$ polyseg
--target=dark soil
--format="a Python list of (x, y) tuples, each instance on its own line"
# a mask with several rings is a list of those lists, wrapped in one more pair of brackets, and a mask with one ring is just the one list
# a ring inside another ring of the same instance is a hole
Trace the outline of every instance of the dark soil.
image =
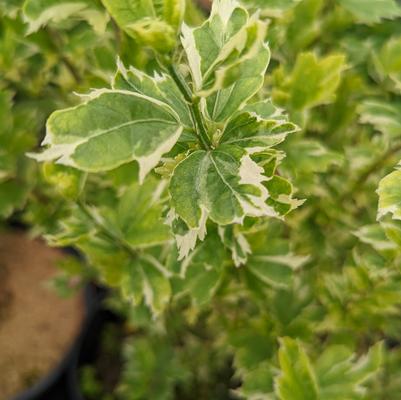
[(83, 295), (78, 295), (72, 298), (62, 299), (55, 292), (49, 288), (48, 281), (58, 272), (54, 264), (63, 257), (63, 252), (47, 247), (41, 240), (30, 240), (24, 232), (0, 233), (0, 372), (0, 399), (7, 399), (29, 387), (50, 372), (61, 360), (66, 352), (72, 344), (79, 330), (83, 317)]

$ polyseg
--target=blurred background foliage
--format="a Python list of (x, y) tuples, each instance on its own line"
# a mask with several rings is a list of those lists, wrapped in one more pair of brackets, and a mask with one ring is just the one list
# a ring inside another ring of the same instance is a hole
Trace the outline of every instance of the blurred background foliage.
[[(150, 47), (167, 50), (176, 43), (177, 21), (171, 13), (159, 14), (145, 26), (139, 0), (136, 15), (120, 16), (110, 1), (0, 0), (0, 216), (6, 221), (23, 221), (37, 234), (45, 234), (51, 244), (77, 247), (85, 256), (85, 262), (65, 261), (58, 285), (66, 288), (71, 277), (94, 278), (116, 289), (108, 305), (126, 317), (123, 352), (123, 372), (115, 390), (107, 395), (97, 372), (83, 371), (83, 387), (90, 399), (190, 399), (224, 399), (232, 398), (298, 400), (397, 399), (401, 391), (401, 265), (400, 260), (401, 230), (397, 221), (386, 216), (377, 221), (379, 181), (391, 172), (401, 157), (401, 8), (394, 0), (243, 0), (244, 5), (268, 21), (267, 39), (273, 55), (266, 75), (263, 97), (272, 97), (275, 104), (284, 108), (302, 129), (281, 145), (286, 154), (279, 167), (280, 176), (291, 178), (304, 205), (283, 220), (268, 220), (261, 229), (254, 229), (251, 220), (244, 232), (255, 254), (247, 266), (239, 268), (223, 263), (224, 258), (207, 238), (184, 279), (180, 274), (173, 248), (156, 247), (153, 254), (169, 268), (172, 277), (168, 283), (154, 279), (153, 318), (132, 279), (132, 270), (119, 246), (100, 229), (93, 215), (101, 215), (114, 224), (120, 220), (119, 235), (130, 242), (133, 230), (141, 228), (137, 216), (144, 216), (143, 205), (155, 186), (151, 179), (138, 194), (135, 165), (128, 165), (110, 173), (85, 176), (65, 166), (38, 165), (24, 155), (36, 149), (44, 134), (45, 120), (53, 110), (78, 103), (75, 94), (107, 85), (114, 74), (117, 54), (123, 62), (151, 72), (157, 67)], [(195, 26), (206, 17), (188, 0), (184, 21)], [(85, 179), (85, 195), (92, 208), (85, 211), (75, 205)], [(392, 174), (393, 188), (400, 184), (400, 178)], [(145, 214), (149, 227), (156, 216)]]

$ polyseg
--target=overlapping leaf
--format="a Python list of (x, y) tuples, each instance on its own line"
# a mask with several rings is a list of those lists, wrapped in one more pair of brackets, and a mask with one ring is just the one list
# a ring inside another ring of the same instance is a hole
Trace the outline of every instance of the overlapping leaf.
[(238, 4), (236, 0), (219, 0), (214, 2), (210, 17), (201, 27), (192, 29), (186, 26), (183, 27), (182, 43), (187, 55), (196, 94), (208, 97), (206, 108), (211, 119), (215, 121), (222, 121), (226, 119), (239, 108), (261, 88), (264, 80), (264, 76), (270, 57), (270, 53), (264, 42), (266, 26), (254, 17), (249, 17), (247, 11)]
[(357, 359), (349, 349), (339, 346), (328, 347), (315, 363), (310, 360), (300, 342), (285, 337), (281, 342), (279, 353), (280, 368), (283, 374), (276, 379), (276, 392), (280, 400), (286, 400), (325, 399), (329, 400), (350, 399), (358, 399), (363, 398), (365, 382), (374, 374), (378, 372), (382, 361), (382, 347), (380, 343), (372, 347), (367, 354)]
[(161, 52), (169, 52), (175, 45), (175, 40), (176, 32), (182, 20), (185, 8), (185, 1), (179, 0), (103, 0), (104, 5), (120, 27), (129, 35), (136, 39), (140, 44), (151, 47)]

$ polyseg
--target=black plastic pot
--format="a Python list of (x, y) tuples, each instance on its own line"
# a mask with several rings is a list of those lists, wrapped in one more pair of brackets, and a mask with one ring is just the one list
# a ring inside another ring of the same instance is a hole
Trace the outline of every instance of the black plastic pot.
[(84, 337), (87, 337), (87, 332), (98, 312), (102, 296), (97, 287), (91, 284), (86, 287), (84, 292), (85, 302), (85, 313), (81, 329), (75, 340), (58, 365), (46, 376), (29, 389), (18, 395), (12, 398), (12, 400), (70, 400), (67, 376), (72, 364), (75, 362), (78, 352)]
[(94, 363), (98, 355), (101, 342), (101, 334), (105, 326), (111, 323), (120, 324), (122, 323), (121, 319), (113, 313), (100, 307), (99, 307), (90, 320), (88, 320), (88, 323), (75, 352), (67, 374), (68, 398), (70, 400), (86, 400), (80, 391), (79, 370), (84, 365), (90, 365)]

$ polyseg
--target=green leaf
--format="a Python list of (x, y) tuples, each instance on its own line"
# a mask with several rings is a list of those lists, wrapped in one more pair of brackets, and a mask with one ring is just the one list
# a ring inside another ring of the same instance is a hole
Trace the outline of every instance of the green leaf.
[(278, 354), (281, 373), (276, 380), (275, 391), (280, 400), (319, 400), (319, 391), (316, 376), (310, 360), (300, 342), (289, 338), (283, 338), (280, 342), (280, 348)]
[(260, 250), (251, 255), (245, 269), (257, 278), (261, 282), (266, 285), (281, 288), (289, 286), (293, 280), (294, 274), (298, 270), (309, 261), (310, 257), (308, 256), (302, 256), (293, 254), (285, 243), (272, 240), (269, 244), (269, 248)]
[(379, 186), (377, 192), (379, 196), (378, 213), (378, 217), (379, 219), (383, 217), (387, 214), (391, 214), (393, 219), (397, 220), (401, 220), (401, 170), (396, 170), (391, 173), (385, 177), (380, 181)]
[(187, 384), (192, 375), (183, 362), (181, 355), (181, 349), (174, 347), (169, 338), (162, 335), (148, 334), (146, 336), (130, 337), (125, 341), (123, 353), (124, 361), (124, 368), (122, 372), (121, 381), (117, 390), (118, 396), (125, 399), (134, 400), (152, 399), (153, 400), (172, 400), (176, 391), (176, 386), (183, 382)]
[(141, 186), (137, 183), (131, 185), (125, 189), (121, 190), (121, 196), (115, 208), (107, 208), (102, 214), (107, 221), (107, 225), (128, 243), (132, 248), (142, 248), (161, 244), (171, 239), (170, 230), (163, 222), (162, 217), (162, 211), (163, 205), (161, 198), (166, 187), (166, 182), (156, 180), (155, 178), (149, 177)]
[(269, 197), (266, 203), (274, 208), (274, 209), (280, 216), (284, 216), (293, 210), (297, 208), (303, 204), (305, 200), (300, 200), (293, 197), (294, 189), (292, 184), (286, 179), (280, 176), (274, 176), (267, 180), (264, 184), (267, 189), (269, 193)]
[(368, 354), (364, 355), (357, 360), (354, 353), (344, 346), (329, 346), (323, 353), (316, 362), (316, 368), (320, 388), (320, 398), (330, 400), (355, 399), (365, 398), (363, 395), (367, 389), (362, 385), (378, 371), (382, 362), (383, 344), (379, 343), (369, 349)]
[(262, 175), (263, 169), (256, 164), (244, 150), (239, 147), (231, 145), (222, 145), (217, 149), (210, 151), (197, 150), (177, 165), (174, 171), (169, 188), (172, 200), (172, 206), (177, 214), (187, 225), (190, 229), (195, 231), (204, 230), (206, 219), (209, 218), (220, 225), (227, 225), (235, 223), (242, 223), (245, 216), (276, 216), (276, 212), (266, 204), (268, 193), (262, 182), (267, 179)]
[(374, 224), (370, 225), (366, 225), (360, 228), (353, 233), (364, 243), (370, 244), (375, 250), (379, 251), (384, 251), (393, 250), (397, 247), (389, 240), (380, 224)]
[(395, 0), (338, 0), (341, 5), (350, 12), (356, 17), (358, 21), (369, 24), (374, 23), (379, 23), (383, 19), (392, 19), (397, 17), (401, 15), (401, 8)]
[(240, 388), (235, 391), (238, 395), (247, 399), (258, 400), (275, 400), (277, 396), (274, 396), (274, 384), (273, 380), (274, 374), (274, 366), (267, 362), (262, 362), (257, 367), (250, 370), (244, 371), (241, 375), (242, 384)]
[(25, 0), (23, 7), (24, 16), (29, 25), (28, 34), (35, 32), (50, 22), (57, 22), (74, 16), (88, 21), (93, 26), (96, 31), (100, 33), (104, 32), (108, 21), (108, 16), (94, 1), (88, 0)]
[(20, 209), (24, 205), (29, 189), (20, 183), (15, 180), (8, 180), (10, 181), (0, 182), (0, 194), (1, 192), (0, 201), (0, 217), (5, 218), (10, 216), (14, 210)]
[(287, 157), (284, 161), (283, 166), (290, 169), (295, 175), (300, 174), (316, 172), (326, 172), (330, 166), (336, 165), (341, 166), (344, 160), (342, 154), (327, 149), (323, 144), (316, 140), (312, 139), (301, 139), (288, 144), (286, 148)]
[(222, 246), (216, 247), (217, 238), (215, 234), (209, 234), (205, 241), (198, 246), (181, 264), (181, 276), (183, 280), (184, 288), (184, 292), (188, 292), (195, 305), (202, 306), (211, 300), (220, 284), (222, 278), (223, 266), (226, 254)]
[(78, 106), (53, 113), (48, 120), (46, 138), (42, 144), (50, 147), (41, 154), (32, 156), (39, 161), (46, 161), (55, 160), (61, 164), (74, 167), (87, 172), (96, 172), (110, 170), (134, 160), (138, 162), (140, 168), (139, 173), (140, 182), (159, 163), (161, 156), (171, 150), (181, 134), (183, 128), (179, 123), (179, 118), (172, 108), (159, 100), (126, 90), (116, 90), (102, 89), (90, 93), (86, 102)]
[(161, 1), (153, 0), (101, 0), (111, 15), (120, 27), (129, 35), (136, 39), (140, 44), (151, 47), (161, 52), (170, 52), (176, 43), (176, 32), (182, 20), (185, 9), (185, 1), (181, 0), (165, 0)]
[(275, 17), (281, 17), (283, 13), (292, 7), (296, 5), (299, 0), (242, 0), (242, 4), (243, 3), (248, 7), (260, 9), (263, 15)]

